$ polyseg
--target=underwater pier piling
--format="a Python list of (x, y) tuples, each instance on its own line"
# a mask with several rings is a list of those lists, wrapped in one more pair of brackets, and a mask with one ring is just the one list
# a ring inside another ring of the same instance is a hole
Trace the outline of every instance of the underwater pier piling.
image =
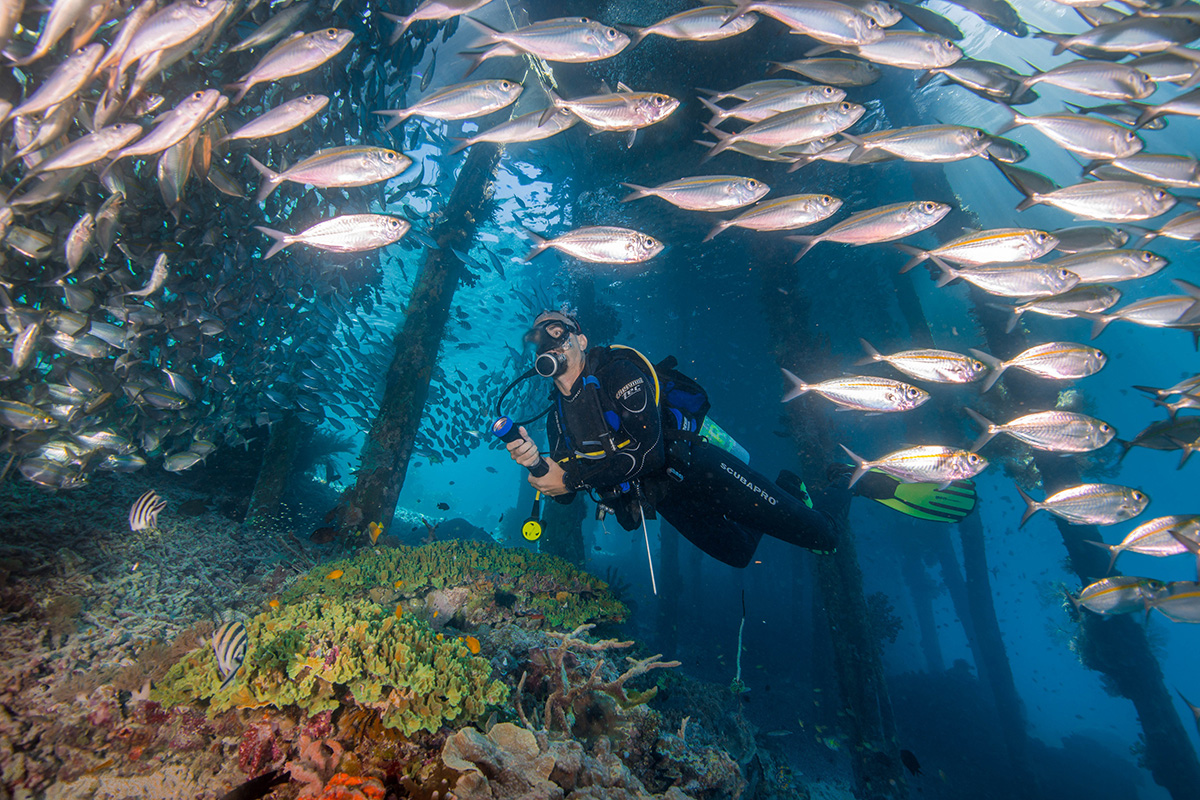
[[(1145, 764), (1156, 782), (1168, 791), (1174, 800), (1194, 800), (1200, 790), (1200, 764), (1165, 685), (1162, 669), (1150, 646), (1144, 627), (1128, 615), (1109, 619), (1084, 611), (1076, 643), (1081, 664), (1102, 674), (1105, 684), (1133, 702), (1142, 728)], [(1073, 525), (1055, 516), (1055, 521), (1068, 553), (1071, 568), (1084, 584), (1107, 572), (1107, 554), (1086, 542), (1104, 540), (1095, 525)], [(989, 307), (987, 296), (972, 287), (971, 298), (990, 353), (1007, 356), (1030, 346), (1021, 326), (1007, 333), (1005, 313)], [(1009, 372), (1003, 379), (1014, 406), (1029, 408), (1055, 408), (1058, 388), (1034, 378)], [(1035, 452), (1033, 460), (1048, 494), (1083, 481), (1076, 461), (1054, 454)]]
[[(846, 711), (842, 720), (853, 746), (848, 748), (857, 796), (865, 800), (901, 800), (908, 797), (908, 784), (904, 776), (878, 638), (872, 630), (853, 533), (848, 523), (848, 506), (834, 517), (838, 549), (833, 555), (815, 556), (815, 571), (830, 631), (841, 699)], [(756, 242), (755, 263), (760, 264), (761, 292), (773, 353), (779, 366), (800, 370), (824, 356), (829, 346), (816, 332), (810, 321), (811, 302), (806, 293), (794, 291), (796, 271), (790, 268), (790, 255), (776, 243)], [(830, 426), (823, 412), (802, 401), (788, 405), (786, 428), (798, 447), (808, 485), (817, 498), (826, 486), (826, 471), (834, 444), (828, 433)]]
[(501, 150), (496, 144), (480, 144), (471, 148), (448, 200), (444, 214), (430, 234), (439, 246), (429, 251), (415, 281), (402, 324), (394, 339), (394, 354), (386, 375), (384, 396), (361, 453), (356, 482), (340, 499), (337, 509), (336, 525), (343, 536), (370, 522), (378, 522), (386, 529), (390, 525), (411, 457), (455, 292), (467, 269), (451, 248), (468, 250), (478, 224), (491, 212), (492, 185)]
[(282, 419), (271, 426), (268, 444), (264, 451), (260, 468), (254, 486), (245, 520), (249, 525), (262, 528), (281, 502), (305, 427), (294, 412), (288, 412)]

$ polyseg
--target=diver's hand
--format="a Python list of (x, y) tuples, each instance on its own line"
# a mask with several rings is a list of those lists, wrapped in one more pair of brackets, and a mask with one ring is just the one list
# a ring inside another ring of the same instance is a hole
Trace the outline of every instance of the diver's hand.
[(517, 463), (528, 468), (536, 466), (538, 462), (542, 460), (537, 447), (522, 425), (519, 429), (521, 438), (509, 442), (506, 446), (512, 459)]
[(543, 494), (552, 497), (566, 494), (570, 491), (564, 484), (565, 473), (562, 467), (552, 459), (544, 459), (549, 471), (541, 477), (536, 477), (531, 474), (528, 479), (531, 486)]

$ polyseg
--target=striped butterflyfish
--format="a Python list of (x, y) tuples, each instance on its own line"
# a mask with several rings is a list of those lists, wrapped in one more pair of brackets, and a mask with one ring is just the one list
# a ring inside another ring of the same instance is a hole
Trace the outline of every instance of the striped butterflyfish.
[(167, 503), (152, 488), (139, 497), (130, 508), (128, 519), (131, 531), (138, 531), (148, 529), (157, 528), (157, 516), (166, 507)]
[(220, 688), (222, 690), (231, 683), (239, 669), (242, 665), (246, 654), (248, 638), (244, 625), (240, 622), (235, 621), (224, 623), (214, 634), (212, 642), (219, 672), (223, 682)]

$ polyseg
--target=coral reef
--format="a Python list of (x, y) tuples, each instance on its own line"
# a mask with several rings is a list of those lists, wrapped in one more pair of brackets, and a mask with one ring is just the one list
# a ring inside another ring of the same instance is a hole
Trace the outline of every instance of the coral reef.
[(212, 648), (199, 648), (170, 669), (152, 696), (168, 707), (205, 701), (211, 715), (232, 708), (297, 707), (310, 716), (351, 703), (380, 710), (384, 727), (396, 728), (408, 736), (422, 730), (434, 733), (445, 723), (476, 718), (489, 706), (505, 701), (508, 688), (491, 678), (491, 667), (485, 659), (474, 657), (462, 642), (434, 632), (428, 624), (410, 615), (400, 617), (367, 600), (340, 600), (329, 597), (315, 596), (262, 613), (245, 624), (251, 645), (238, 678), (223, 691)]
[[(383, 606), (403, 605), (403, 610), (425, 612), (439, 626), (453, 621), (467, 627), (503, 622), (571, 629), (586, 623), (622, 623), (628, 610), (608, 592), (607, 584), (556, 557), (474, 541), (450, 540), (417, 547), (377, 548), (365, 549), (353, 557), (325, 564), (306, 575), (283, 594), (283, 603), (316, 595), (333, 598), (366, 597)], [(329, 576), (340, 570), (341, 574), (332, 580)]]

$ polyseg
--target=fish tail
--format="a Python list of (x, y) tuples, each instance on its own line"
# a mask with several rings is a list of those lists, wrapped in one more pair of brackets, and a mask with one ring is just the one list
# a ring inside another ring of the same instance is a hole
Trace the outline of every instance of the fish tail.
[(1008, 367), (1007, 363), (1002, 361), (987, 353), (974, 349), (970, 349), (969, 352), (989, 367), (989, 375), (986, 377), (982, 386), (982, 392), (986, 393), (999, 379), (1003, 373)]
[(700, 103), (714, 115), (713, 124), (717, 124), (727, 118), (728, 114), (727, 111), (706, 98), (698, 97)]
[(903, 274), (909, 271), (930, 257), (928, 252), (912, 246), (903, 244), (894, 245), (903, 252), (907, 253), (914, 257), (901, 268), (899, 273)]
[(1091, 340), (1097, 338), (1103, 330), (1117, 317), (1096, 312), (1078, 311), (1074, 311), (1075, 315), (1089, 319), (1093, 322), (1090, 336)]
[(630, 40), (629, 49), (633, 48), (649, 35), (648, 30), (634, 26), (616, 26), (621, 29), (629, 36)]
[(785, 237), (786, 240), (797, 242), (801, 244), (801, 248), (793, 259), (793, 264), (802, 259), (812, 248), (820, 240), (818, 235), (793, 235)]
[(490, 46), (499, 43), (498, 37), (500, 32), (496, 29), (485, 23), (469, 15), (463, 15), (463, 19), (476, 26), (480, 31), (482, 37), (469, 45), (471, 49)]
[(942, 259), (935, 257), (931, 257), (931, 259), (940, 271), (940, 275), (936, 282), (936, 286), (939, 288), (946, 286), (959, 278), (959, 271), (952, 267)]
[(799, 156), (793, 160), (787, 171), (789, 173), (795, 172), (817, 159), (813, 156)]
[(1200, 286), (1185, 280), (1176, 278), (1172, 279), (1172, 283), (1178, 288), (1187, 294), (1193, 301), (1192, 305), (1175, 320), (1172, 325), (1185, 325), (1193, 322), (1200, 317)]
[(711, 228), (707, 235), (702, 241), (707, 242), (731, 226), (730, 222), (726, 220), (721, 220)]
[(721, 28), (733, 21), (745, 15), (749, 10), (749, 6), (753, 0), (732, 0), (736, 7), (732, 13), (724, 19)]
[(1167, 410), (1170, 420), (1174, 421), (1177, 413), (1179, 409), (1177, 405), (1171, 403), (1158, 398), (1153, 398), (1152, 401), (1154, 405), (1163, 407)]
[(1121, 545), (1110, 545), (1102, 541), (1084, 540), (1087, 543), (1109, 551), (1110, 559), (1104, 574), (1107, 575), (1112, 572), (1116, 560), (1122, 551)]
[(1019, 307), (1012, 307), (998, 303), (988, 303), (987, 306), (1003, 313), (1007, 315), (1006, 333), (1011, 332), (1015, 329), (1023, 312)]
[(1023, 490), (1017, 485), (1017, 490), (1020, 496), (1027, 506), (1018, 527), (1023, 527), (1026, 522), (1038, 511), (1045, 508), (1044, 504), (1034, 500)]
[(788, 379), (793, 386), (784, 397), (781, 402), (785, 403), (810, 391), (811, 387), (805, 383), (787, 369), (783, 369), (782, 372)]
[(717, 139), (717, 142), (702, 159), (703, 162), (708, 160), (727, 149), (732, 145), (731, 134), (720, 130), (708, 123), (702, 123), (703, 127), (712, 135)]
[(859, 164), (864, 162), (868, 156), (869, 150), (873, 149), (859, 136), (845, 133), (844, 131), (840, 134), (844, 140), (851, 142), (856, 148), (850, 153), (847, 163)]
[(1200, 85), (1200, 65), (1194, 70), (1193, 75), (1180, 85), (1180, 91), (1186, 91), (1199, 85)]
[(843, 46), (841, 47), (830, 45), (820, 45), (805, 52), (804, 55), (807, 58), (823, 55), (841, 50), (844, 52), (858, 55), (858, 47)]
[(271, 229), (264, 226), (254, 226), (255, 229), (274, 240), (274, 242), (264, 256), (264, 260), (270, 258), (294, 242), (290, 235), (280, 231)]
[(839, 445), (853, 461), (856, 467), (855, 471), (852, 475), (847, 488), (851, 488), (869, 471), (870, 467), (862, 458), (857, 455), (844, 445)]
[(538, 127), (544, 126), (562, 107), (563, 99), (548, 86), (544, 86), (545, 90), (547, 94), (550, 105), (544, 110), (539, 120)]
[(773, 61), (768, 61), (767, 75), (773, 75), (788, 68), (786, 66), (783, 62)]
[[(1028, 192), (1024, 200), (1021, 201), (1014, 209), (1018, 211), (1024, 211), (1041, 202), (1040, 196), (1035, 192)], [(1026, 191), (1022, 186), (1022, 191)]]
[(373, 111), (372, 113), (379, 116), (387, 117), (388, 121), (382, 131), (386, 132), (391, 130), (405, 121), (411, 116), (411, 112), (406, 109), (396, 109), (394, 110), (381, 110)]
[(382, 12), (383, 17), (397, 25), (388, 41), (388, 46), (394, 46), (403, 35), (411, 24), (410, 18)]
[(642, 198), (650, 195), (650, 190), (649, 188), (630, 183), (621, 183), (621, 185), (632, 190), (632, 193), (622, 198), (620, 202), (626, 202)]
[(867, 356), (856, 362), (855, 366), (862, 366), (884, 360), (879, 351), (866, 340), (860, 337), (859, 342)]
[(524, 258), (525, 261), (528, 262), (549, 247), (548, 240), (524, 227), (524, 233), (534, 242), (534, 246)]
[(279, 186), (282, 181), (282, 176), (260, 162), (252, 156), (246, 155), (253, 167), (261, 174), (264, 180), (260, 187), (256, 198), (256, 202), (261, 203)]
[(1159, 235), (1158, 231), (1153, 230), (1134, 225), (1127, 225), (1126, 227), (1141, 233), (1141, 237), (1136, 246), (1140, 247), (1151, 240), (1158, 237)]
[(970, 448), (972, 452), (977, 452), (993, 438), (999, 431), (999, 427), (982, 415), (970, 408), (964, 408), (965, 413), (974, 421), (983, 428), (983, 432)]
[(1037, 38), (1047, 39), (1055, 44), (1052, 54), (1057, 56), (1067, 49), (1065, 42), (1071, 37), (1065, 35), (1049, 33), (1044, 31), (1038, 31), (1033, 34)]

